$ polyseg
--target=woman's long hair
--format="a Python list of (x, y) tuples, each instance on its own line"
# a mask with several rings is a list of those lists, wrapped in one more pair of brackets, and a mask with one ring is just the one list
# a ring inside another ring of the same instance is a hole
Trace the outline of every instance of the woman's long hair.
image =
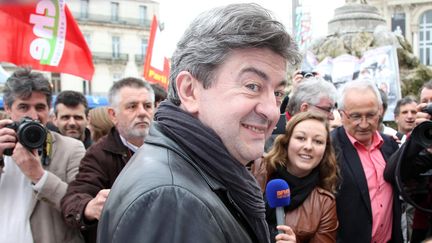
[(270, 178), (270, 175), (276, 171), (276, 166), (279, 165), (287, 168), (286, 164), (289, 163), (288, 158), (288, 146), (294, 129), (300, 122), (308, 120), (315, 120), (321, 122), (325, 126), (327, 134), (326, 145), (323, 157), (318, 166), (319, 170), (319, 186), (324, 189), (335, 194), (339, 176), (339, 170), (334, 150), (330, 140), (330, 134), (329, 125), (326, 117), (322, 116), (322, 115), (310, 112), (300, 112), (291, 118), (286, 127), (285, 133), (280, 135), (276, 138), (272, 148), (264, 158), (264, 162), (266, 166), (267, 174), (267, 178)]

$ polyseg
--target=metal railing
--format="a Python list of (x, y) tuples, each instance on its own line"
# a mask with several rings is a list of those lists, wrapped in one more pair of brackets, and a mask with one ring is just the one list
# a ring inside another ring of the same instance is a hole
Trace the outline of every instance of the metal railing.
[(73, 12), (71, 13), (73, 14), (75, 19), (79, 22), (93, 22), (97, 23), (116, 24), (120, 25), (137, 26), (141, 26), (147, 28), (145, 29), (150, 29), (151, 21), (153, 20), (149, 19), (131, 18), (127, 17), (106, 15), (89, 13)]
[(95, 63), (119, 63), (126, 64), (129, 58), (129, 54), (123, 53), (102, 52), (101, 52), (92, 52), (93, 59)]
[(137, 54), (135, 56), (135, 62), (138, 64), (143, 64), (145, 60), (146, 56), (147, 55)]

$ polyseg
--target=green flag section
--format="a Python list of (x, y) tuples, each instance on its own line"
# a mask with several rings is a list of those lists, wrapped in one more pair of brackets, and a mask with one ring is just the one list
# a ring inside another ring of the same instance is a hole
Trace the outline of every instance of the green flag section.
[(2, 29), (2, 38), (0, 38), (0, 61), (12, 63), (21, 66), (30, 66), (34, 69), (53, 72), (66, 73), (81, 77), (86, 80), (91, 80), (94, 73), (94, 69), (91, 53), (80, 30), (71, 13), (66, 5), (65, 0), (42, 0), (24, 4), (0, 4), (0, 29)]

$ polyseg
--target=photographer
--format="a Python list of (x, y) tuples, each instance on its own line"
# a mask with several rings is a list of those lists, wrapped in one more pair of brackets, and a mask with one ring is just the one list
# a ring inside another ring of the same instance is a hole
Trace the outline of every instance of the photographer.
[[(0, 121), (0, 152), (1, 156), (0, 171), (0, 211), (2, 215), (0, 219), (0, 242), (4, 243), (15, 242), (55, 243), (62, 242), (83, 242), (78, 230), (68, 228), (62, 219), (59, 209), (61, 199), (65, 193), (69, 182), (73, 180), (78, 171), (79, 163), (85, 152), (82, 142), (45, 129), (51, 103), (52, 95), (51, 85), (43, 75), (26, 68), (20, 68), (12, 74), (5, 84), (4, 93), (5, 110), (12, 120), (6, 119)], [(43, 140), (40, 145), (34, 146), (39, 140)]]
[(417, 107), (416, 119), (415, 121), (416, 125), (417, 125), (425, 121), (429, 121), (431, 119), (431, 115), (424, 111), (428, 104), (432, 102), (432, 80), (431, 80), (427, 82), (423, 84), (423, 85), (420, 89), (420, 103)]
[(416, 120), (415, 119), (416, 126), (404, 145), (392, 156), (386, 167), (385, 174), (386, 181), (395, 181), (398, 185), (400, 192), (406, 201), (415, 207), (412, 228), (412, 233), (410, 242), (420, 242), (431, 235), (432, 187), (430, 176), (427, 172), (432, 168), (432, 156), (431, 152), (432, 136), (432, 124), (431, 119), (432, 109), (425, 109), (432, 100), (432, 81), (428, 81), (420, 89), (420, 103), (417, 107)]
[(413, 131), (411, 135), (407, 140), (391, 157), (385, 169), (384, 176), (386, 180), (397, 184), (400, 193), (404, 200), (415, 207), (412, 226), (408, 225), (408, 227), (412, 227), (412, 232), (410, 242), (420, 242), (426, 238), (430, 234), (432, 206), (432, 185), (430, 182), (430, 171), (432, 167), (432, 155), (429, 150), (432, 144), (432, 140), (430, 136), (432, 128), (432, 122), (426, 121), (417, 126)]

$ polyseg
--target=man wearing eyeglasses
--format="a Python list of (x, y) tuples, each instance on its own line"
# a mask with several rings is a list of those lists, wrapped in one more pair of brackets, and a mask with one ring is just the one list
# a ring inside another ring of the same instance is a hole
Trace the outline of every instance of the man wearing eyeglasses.
[(293, 93), (288, 102), (286, 109), (286, 114), (281, 116), (277, 125), (271, 137), (265, 142), (265, 151), (269, 151), (275, 139), (279, 134), (284, 133), (286, 124), (290, 117), (300, 112), (304, 112), (310, 110), (320, 113), (325, 116), (330, 120), (334, 120), (333, 112), (336, 108), (337, 91), (334, 85), (320, 77), (316, 76), (312, 77), (304, 78), (300, 81), (293, 79), (293, 86), (295, 84), (295, 88)]
[(332, 83), (326, 81), (320, 77), (311, 77), (303, 81), (297, 86), (290, 99), (287, 106), (287, 110), (290, 115), (294, 115), (300, 112), (304, 112), (310, 110), (318, 112), (324, 115), (330, 120), (334, 120), (333, 112), (336, 107), (336, 101), (337, 93), (336, 89)]
[(348, 82), (341, 90), (338, 102), (340, 112), (342, 119), (342, 126), (333, 130), (332, 135), (332, 141), (336, 152), (341, 174), (341, 184), (336, 198), (339, 223), (337, 242), (402, 242), (401, 221), (401, 209), (398, 194), (394, 191), (395, 187), (384, 180), (384, 168), (390, 156), (398, 149), (398, 145), (393, 138), (378, 132), (379, 120), (382, 113), (382, 102), (379, 91), (373, 82), (364, 79)]

